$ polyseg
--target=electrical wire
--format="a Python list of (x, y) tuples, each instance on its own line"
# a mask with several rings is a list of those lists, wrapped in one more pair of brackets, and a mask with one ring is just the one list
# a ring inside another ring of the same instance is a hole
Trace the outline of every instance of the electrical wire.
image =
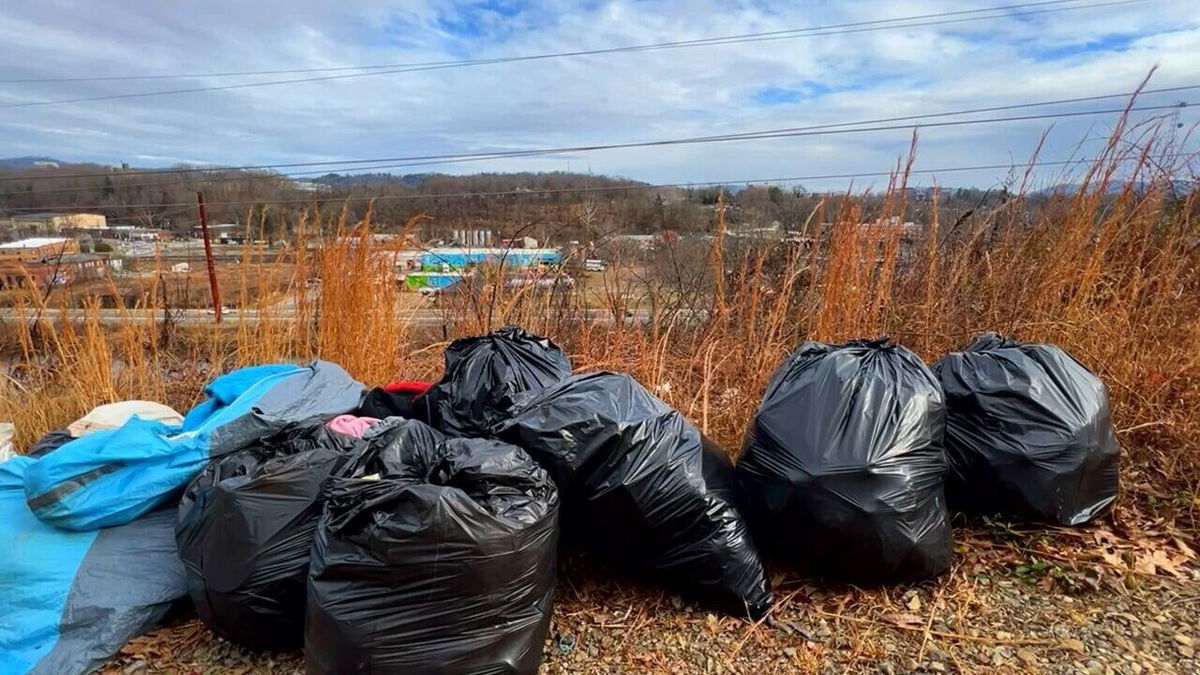
[[(378, 202), (518, 196), (583, 193), (599, 193), (676, 188), (683, 189), (749, 184), (770, 184), (822, 180), (835, 180), (895, 176), (899, 171), (874, 171), (785, 177), (744, 179), (717, 181), (563, 188), (530, 189), (522, 188), (500, 191), (366, 196), (362, 195), (323, 199), (317, 198), (278, 200), (247, 200), (216, 202), (205, 202), (208, 208), (251, 205), (302, 205), (317, 202), (344, 203), (370, 201)], [(1013, 170), (1053, 166), (1085, 166), (1097, 160), (1093, 158), (1055, 161), (1036, 161), (1023, 164), (1006, 163), (908, 170), (908, 175), (922, 175), (991, 170)], [(167, 208), (195, 206), (187, 202), (158, 204), (110, 205), (82, 206), (78, 205), (29, 207), (17, 210), (62, 210), (84, 208)], [(1172, 156), (1189, 157), (1194, 155), (1179, 154)]]
[(895, 23), (834, 30), (815, 28), (728, 37), (580, 51), (474, 60), (435, 62), (409, 65), (392, 69), (381, 69), (324, 76), (141, 92), (0, 104), (0, 109), (7, 109), (208, 92), (366, 77), (389, 74), (418, 72), (504, 63), (513, 63), (582, 56), (757, 42), (871, 32), (888, 29), (937, 26), (1003, 18), (1011, 18), (1141, 3), (1147, 0), (1118, 0), (1080, 5), (1048, 7), (1019, 12), (1007, 11), (1011, 9), (1073, 1), (1071, 0), (1052, 0), (1048, 2), (1033, 3), (941, 13), (945, 16), (974, 12), (1005, 10), (1001, 13), (985, 16), (971, 16), (933, 21), (912, 22), (907, 18), (879, 20), (875, 23), (889, 21)]
[[(1193, 104), (1189, 102), (1150, 106), (1130, 106), (1119, 108), (933, 122), (915, 125), (901, 124), (866, 126), (845, 126), (873, 124), (877, 121), (903, 120), (921, 117), (940, 117), (992, 110), (1002, 110), (1122, 96), (1106, 96), (976, 109), (972, 111), (954, 111), (915, 116), (777, 129), (719, 135), (649, 141), (479, 153), (461, 153), (418, 155), (402, 157), (343, 160), (200, 168), (149, 170), (141, 171), (136, 175), (168, 175), (202, 173), (221, 171), (244, 171), (319, 166), (329, 167), (384, 163), (386, 168), (527, 157), (608, 150), (768, 139), (848, 134), (878, 131), (921, 129), (1044, 119), (1054, 119), (1120, 113), (1178, 109)], [(111, 172), (93, 172), (89, 173), (57, 174), (36, 178), (40, 180), (104, 177), (116, 175)], [(29, 181), (29, 177), (0, 177), (0, 182)], [(1144, 93), (1200, 88), (1200, 84), (1191, 86), (1149, 91)]]
[[(242, 71), (183, 74), (130, 75), (91, 77), (64, 77), (9, 79), (0, 79), (2, 84), (25, 83), (48, 83), (177, 79), (196, 79), (216, 77), (292, 74), (324, 72), (337, 72), (483, 63), (483, 59), (427, 62), (381, 64), (373, 65)], [(642, 50), (678, 46), (689, 46), (714, 41), (722, 41), (872, 25), (961, 15), (965, 15), (1051, 5), (1074, 4), (1081, 0), (1046, 0), (1039, 2), (918, 15), (903, 17), (764, 32), (753, 33), (623, 47), (585, 52), (569, 52), (557, 54), (539, 55), (546, 58), (560, 56), (606, 53), (619, 50)]]

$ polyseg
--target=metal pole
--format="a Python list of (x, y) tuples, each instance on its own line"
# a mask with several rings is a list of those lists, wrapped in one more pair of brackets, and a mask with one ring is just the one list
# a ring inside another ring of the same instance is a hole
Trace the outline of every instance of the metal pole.
[(200, 221), (205, 252), (206, 261), (212, 299), (215, 312), (215, 322), (221, 324), (223, 314), (212, 249), (204, 200), (202, 192), (198, 191), (197, 195)]

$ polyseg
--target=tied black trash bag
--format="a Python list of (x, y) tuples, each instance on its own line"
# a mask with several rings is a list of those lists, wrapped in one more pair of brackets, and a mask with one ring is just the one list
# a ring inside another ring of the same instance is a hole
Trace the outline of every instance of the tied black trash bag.
[(962, 352), (951, 353), (934, 366), (947, 397), (946, 450), (951, 469), (948, 486), (951, 504), (971, 511), (1069, 525), (1083, 524), (1107, 510), (1116, 499), (1119, 485), (1119, 449), (1112, 424), (1106, 390), (1099, 378), (1061, 349), (1045, 344), (1024, 344), (992, 334), (984, 334)]
[(444, 432), (453, 436), (485, 437), (496, 423), (502, 420), (517, 396), (527, 392), (537, 392), (571, 375), (571, 365), (567, 356), (551, 341), (510, 325), (487, 335), (456, 340), (445, 351), (445, 374), (428, 394), (436, 409), (436, 425)]
[(440, 434), (417, 421), (392, 418), (368, 431), (368, 448), (355, 470), (355, 477), (331, 479), (314, 546), (309, 581), (306, 638), (307, 671), (313, 673), (537, 673), (550, 620), (556, 569), (558, 495), (550, 477), (521, 449), (492, 439), (442, 439)]
[(320, 498), (325, 481), (347, 463), (362, 441), (326, 430), (319, 420), (294, 424), (251, 447), (211, 461), (188, 485), (179, 506), (175, 541), (187, 572), (188, 591), (201, 618), (215, 633), (244, 646), (263, 649), (293, 648), (302, 644), (306, 581), (310, 550), (321, 505)]
[(498, 436), (524, 448), (552, 474), (564, 501), (565, 532), (574, 533), (581, 544), (635, 572), (646, 574), (683, 594), (737, 616), (761, 617), (771, 602), (764, 569), (741, 513), (735, 475), (725, 452), (710, 441), (680, 413), (653, 396), (631, 377), (606, 371), (574, 376), (517, 402), (510, 419), (497, 427)]
[(862, 585), (930, 578), (947, 570), (951, 561), (951, 533), (944, 492), (945, 459), (943, 453), (944, 402), (942, 392), (932, 373), (914, 353), (885, 339), (833, 345), (806, 342), (775, 371), (748, 432), (737, 468), (759, 542), (792, 562), (823, 576)]

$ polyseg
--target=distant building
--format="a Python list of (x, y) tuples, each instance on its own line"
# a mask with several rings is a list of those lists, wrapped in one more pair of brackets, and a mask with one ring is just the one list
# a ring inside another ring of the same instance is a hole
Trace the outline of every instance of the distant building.
[(138, 227), (134, 226), (115, 226), (107, 230), (107, 234), (113, 238), (126, 241), (143, 241), (148, 242), (164, 240), (169, 240), (171, 236), (170, 232), (165, 230)]
[(9, 262), (14, 261), (18, 262), (33, 261), (62, 255), (75, 254), (79, 253), (79, 246), (76, 240), (65, 238), (32, 238), (8, 243), (0, 244), (0, 261)]
[(289, 187), (297, 192), (310, 193), (324, 193), (332, 191), (332, 186), (327, 184), (310, 181), (294, 181), (289, 181)]
[(75, 281), (99, 278), (104, 268), (104, 260), (98, 256), (79, 253), (79, 245), (74, 239), (58, 238), (36, 238), (0, 245), (0, 287), (10, 287), (22, 285), (31, 281), (38, 286), (61, 285)]
[(434, 248), (422, 253), (420, 257), (422, 270), (431, 271), (457, 271), (487, 264), (521, 268), (560, 264), (564, 258), (558, 249), (541, 248), (537, 249), (486, 248)]
[(439, 289), (444, 289), (464, 279), (464, 272), (439, 272), (413, 271), (404, 275), (403, 283), (408, 290), (419, 291), (426, 288)]
[(643, 249), (650, 249), (663, 239), (659, 235), (651, 234), (620, 234), (613, 237), (614, 241), (623, 242), (633, 244)]
[(57, 234), (67, 230), (102, 230), (107, 228), (107, 218), (102, 214), (83, 213), (43, 212), (10, 216), (7, 224), (10, 229), (28, 231), (40, 234)]
[(532, 249), (538, 247), (538, 240), (532, 237), (525, 236), (509, 239), (501, 239), (500, 246), (505, 248)]
[(452, 232), (452, 238), (455, 244), (464, 247), (473, 247), (477, 248), (490, 247), (493, 241), (493, 232), (490, 230), (457, 229)]
[(899, 233), (903, 237), (913, 237), (920, 234), (923, 229), (923, 224), (910, 221), (902, 221), (900, 217), (896, 216), (892, 216), (884, 218), (882, 217), (874, 221), (863, 222), (859, 224), (859, 227), (870, 231), (885, 234)]
[[(246, 237), (247, 226), (243, 224), (233, 223), (223, 223), (208, 226), (209, 234), (212, 241), (219, 243), (241, 243)], [(192, 237), (197, 238), (201, 238), (203, 234), (203, 229), (199, 224), (192, 226), (191, 233)]]

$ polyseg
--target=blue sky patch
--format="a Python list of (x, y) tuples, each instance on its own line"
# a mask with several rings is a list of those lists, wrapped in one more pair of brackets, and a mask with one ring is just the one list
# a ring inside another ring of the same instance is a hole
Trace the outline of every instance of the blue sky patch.
[(794, 85), (771, 85), (758, 88), (751, 95), (751, 99), (754, 103), (766, 106), (791, 104), (800, 102), (817, 100), (829, 94), (862, 90), (903, 79), (900, 75), (878, 75), (868, 80), (857, 80), (851, 77), (846, 78), (847, 82), (843, 84), (833, 85), (815, 81), (806, 80)]
[(816, 99), (833, 92), (841, 90), (819, 82), (805, 81), (795, 86), (768, 86), (760, 88), (753, 93), (752, 98), (754, 102), (763, 105), (776, 105), (787, 104)]
[(529, 6), (527, 0), (479, 0), (445, 11), (438, 17), (437, 27), (450, 35), (461, 38), (479, 38), (487, 36), (490, 31), (506, 20), (515, 18)]
[(1127, 50), (1133, 42), (1143, 36), (1134, 33), (1122, 34), (1118, 33), (1104, 36), (1098, 39), (1081, 43), (1065, 44), (1047, 48), (1034, 48), (1030, 51), (1033, 59), (1040, 62), (1058, 60), (1084, 54), (1103, 52), (1118, 52)]

